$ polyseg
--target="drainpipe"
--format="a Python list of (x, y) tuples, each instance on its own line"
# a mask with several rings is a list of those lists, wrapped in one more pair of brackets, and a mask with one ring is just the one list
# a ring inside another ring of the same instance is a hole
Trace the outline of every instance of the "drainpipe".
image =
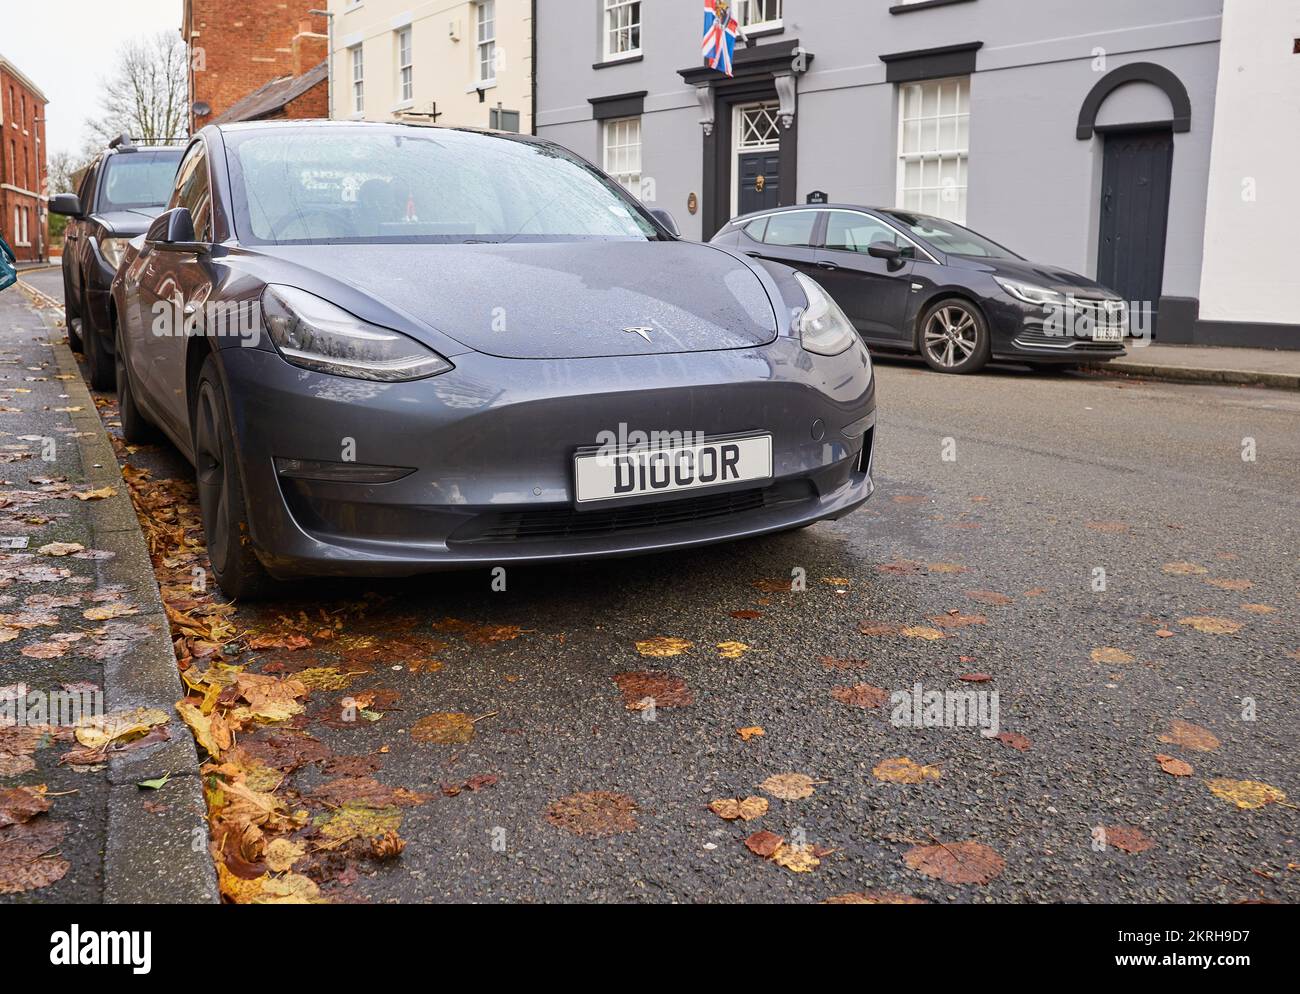
[(334, 13), (328, 10), (312, 9), (307, 12), (314, 15), (323, 15), (327, 20), (327, 99), (328, 103), (327, 112), (327, 119), (333, 120), (334, 100), (334, 73), (333, 69), (334, 41), (333, 31), (334, 21)]
[(537, 98), (538, 84), (538, 5), (537, 0), (532, 0), (531, 9), (531, 53), (532, 57), (531, 72), (531, 135), (537, 136), (537, 114), (538, 102)]

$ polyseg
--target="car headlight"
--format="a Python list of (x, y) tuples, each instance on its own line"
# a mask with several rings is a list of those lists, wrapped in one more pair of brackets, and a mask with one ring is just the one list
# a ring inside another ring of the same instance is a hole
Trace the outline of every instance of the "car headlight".
[(268, 335), (286, 361), (302, 368), (351, 378), (387, 382), (410, 381), (435, 375), (454, 368), (446, 359), (408, 336), (367, 323), (324, 299), (296, 288), (268, 284), (261, 298), (263, 324)]
[(100, 238), (98, 242), (100, 253), (115, 271), (120, 264), (128, 243), (129, 239), (113, 237)]
[(994, 278), (1000, 287), (1013, 297), (1024, 302), (1041, 307), (1057, 306), (1065, 303), (1065, 296), (1057, 291), (1018, 281), (995, 276)]
[(855, 329), (841, 309), (819, 284), (801, 273), (796, 272), (795, 277), (807, 296), (808, 304), (796, 322), (803, 348), (813, 353), (828, 356), (839, 355), (849, 348), (857, 338)]

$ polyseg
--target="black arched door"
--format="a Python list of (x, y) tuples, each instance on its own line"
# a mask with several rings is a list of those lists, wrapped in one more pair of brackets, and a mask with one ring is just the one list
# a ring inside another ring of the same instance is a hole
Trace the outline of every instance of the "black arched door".
[(1154, 321), (1161, 294), (1169, 205), (1173, 147), (1170, 129), (1107, 132), (1104, 137), (1104, 153), (1097, 280), (1118, 292), (1132, 305), (1150, 309)]

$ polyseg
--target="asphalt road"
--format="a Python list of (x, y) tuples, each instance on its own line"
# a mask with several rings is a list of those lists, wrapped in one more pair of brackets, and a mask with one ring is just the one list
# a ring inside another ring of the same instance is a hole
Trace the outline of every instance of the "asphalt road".
[[(338, 901), (818, 901), (847, 892), (884, 890), (935, 901), (1295, 902), (1300, 896), (1295, 810), (1288, 801), (1245, 810), (1211, 791), (1209, 781), (1261, 781), (1299, 800), (1297, 511), (1300, 507), (1300, 397), (1261, 389), (1179, 386), (997, 369), (976, 377), (943, 377), (913, 363), (879, 363), (878, 494), (854, 516), (792, 534), (685, 553), (563, 568), (511, 569), (501, 593), (484, 571), (397, 582), (302, 584), (299, 600), (237, 611), (238, 625), (265, 634), (312, 630), (323, 616), (338, 622), (337, 637), (296, 651), (249, 652), (238, 661), (279, 673), (332, 664), (359, 673), (347, 691), (313, 691), (302, 727), (335, 754), (364, 760), (301, 766), (280, 791), (306, 795), (353, 764), (384, 783), (434, 795), (403, 813), (401, 858), (381, 864), (366, 860), (309, 870)], [(971, 727), (899, 727), (868, 690), (832, 692), (862, 684), (891, 693), (922, 689), (998, 692), (998, 731), (1017, 734), (1008, 745)], [(911, 847), (968, 840), (992, 847), (1006, 865), (987, 885), (946, 883), (907, 866)], [(635, 827), (605, 837), (577, 836), (547, 820), (549, 804), (588, 790), (625, 794), (635, 805)], [(640, 670), (680, 677), (693, 703), (629, 711), (613, 677)], [(759, 829), (830, 851), (811, 872), (795, 873), (749, 852), (742, 840)], [(409, 731), (418, 719), (445, 711), (477, 718), (473, 740), (456, 746), (416, 742)], [(706, 807), (712, 799), (766, 796), (770, 810), (750, 823), (724, 821)], [(817, 780), (810, 798), (780, 801), (758, 787), (767, 777), (791, 771)], [(936, 769), (920, 784), (885, 783), (872, 772), (884, 760), (903, 756)], [(1207, 751), (1161, 741), (1175, 718), (1209, 729), (1220, 743)], [(335, 721), (341, 700), (379, 690), (379, 720)], [(131, 457), (159, 477), (189, 473), (172, 451), (160, 447)], [(671, 658), (643, 658), (635, 643), (660, 636), (689, 640), (691, 648)], [(493, 775), (496, 784), (446, 797), (439, 788)], [(1163, 772), (1157, 753), (1191, 764), (1190, 776)], [(739, 658), (723, 658), (721, 642), (744, 643)], [(806, 590), (786, 590), (794, 570), (806, 577)], [(765, 732), (744, 742), (737, 729), (753, 726)], [(1138, 828), (1140, 845), (1113, 828)]]

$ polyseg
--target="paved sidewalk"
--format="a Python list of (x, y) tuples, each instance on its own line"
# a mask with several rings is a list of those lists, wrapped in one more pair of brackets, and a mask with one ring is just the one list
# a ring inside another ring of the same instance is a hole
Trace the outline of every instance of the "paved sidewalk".
[[(193, 737), (172, 710), (181, 693), (168, 625), (139, 526), (110, 442), (65, 341), (58, 308), (39, 306), (19, 287), (0, 294), (0, 544), (0, 816), (0, 870), (0, 902), (201, 902), (217, 898)], [(74, 710), (57, 706), (73, 699), (89, 713), (135, 714), (147, 725), (167, 719), (142, 738), (125, 735), (97, 756), (87, 734), (77, 741)], [(44, 788), (18, 807), (17, 824), (7, 824), (22, 788)], [(169, 777), (159, 790), (140, 788), (139, 781)]]
[(1128, 346), (1128, 356), (1094, 368), (1114, 373), (1165, 380), (1255, 385), (1283, 389), (1300, 389), (1300, 350), (1274, 350), (1153, 344), (1143, 347)]

